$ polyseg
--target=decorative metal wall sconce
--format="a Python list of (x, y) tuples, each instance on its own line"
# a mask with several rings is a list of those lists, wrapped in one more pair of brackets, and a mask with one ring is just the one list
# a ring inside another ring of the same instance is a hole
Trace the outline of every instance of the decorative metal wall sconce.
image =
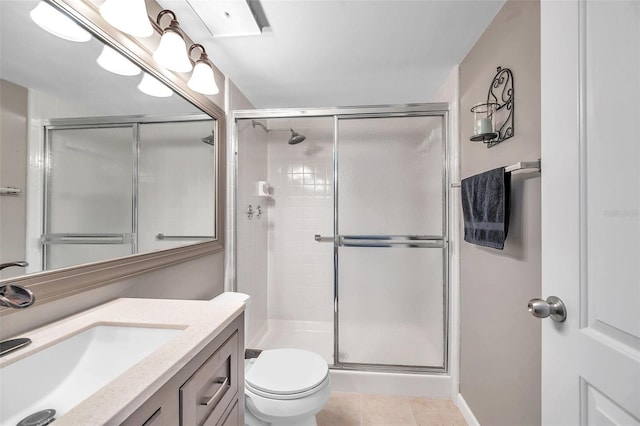
[(506, 68), (498, 67), (497, 72), (492, 81), (488, 92), (486, 102), (478, 104), (470, 109), (474, 114), (474, 133), (469, 140), (473, 141), (481, 141), (487, 144), (487, 148), (494, 146), (514, 136), (514, 90), (513, 75), (510, 69)]
[[(162, 34), (160, 42), (156, 50), (153, 55), (153, 59), (162, 66), (170, 70), (178, 72), (190, 72), (193, 68), (193, 66), (187, 52), (187, 47), (175, 14), (172, 10), (163, 10), (157, 15), (156, 22), (158, 27), (162, 29)], [(170, 24), (166, 27), (161, 27), (161, 19), (168, 14), (171, 18)]]

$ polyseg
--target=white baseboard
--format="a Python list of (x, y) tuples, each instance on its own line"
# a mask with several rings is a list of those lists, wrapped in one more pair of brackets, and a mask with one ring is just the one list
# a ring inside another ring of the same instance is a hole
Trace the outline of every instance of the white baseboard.
[(461, 394), (458, 394), (456, 400), (454, 401), (464, 418), (469, 426), (480, 426), (480, 424)]

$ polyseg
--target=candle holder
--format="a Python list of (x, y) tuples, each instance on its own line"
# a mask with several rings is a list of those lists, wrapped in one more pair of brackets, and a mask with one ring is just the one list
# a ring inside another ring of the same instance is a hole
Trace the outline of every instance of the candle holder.
[(487, 144), (487, 148), (492, 147), (510, 138), (514, 135), (514, 96), (513, 75), (510, 69), (498, 67), (497, 72), (492, 81), (488, 92), (486, 102), (475, 105), (471, 110), (474, 115), (474, 133), (470, 138), (471, 141), (481, 141)]
[(480, 103), (470, 109), (474, 116), (474, 133), (469, 140), (474, 141), (481, 141), (486, 142), (498, 138), (499, 134), (495, 132), (494, 119), (496, 110), (500, 105), (496, 103)]

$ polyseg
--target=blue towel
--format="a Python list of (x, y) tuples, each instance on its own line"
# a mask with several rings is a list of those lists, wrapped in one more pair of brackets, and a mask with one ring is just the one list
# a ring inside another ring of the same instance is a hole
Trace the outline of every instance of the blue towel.
[(464, 240), (470, 243), (502, 250), (508, 231), (510, 207), (510, 182), (511, 174), (502, 167), (461, 180), (461, 190), (464, 224)]

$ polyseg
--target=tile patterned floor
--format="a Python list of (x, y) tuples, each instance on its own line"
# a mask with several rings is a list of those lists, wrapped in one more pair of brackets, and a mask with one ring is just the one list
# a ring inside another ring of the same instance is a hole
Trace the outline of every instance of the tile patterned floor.
[(326, 406), (316, 417), (318, 426), (466, 426), (467, 424), (457, 407), (449, 400), (445, 400), (411, 397), (332, 392)]

